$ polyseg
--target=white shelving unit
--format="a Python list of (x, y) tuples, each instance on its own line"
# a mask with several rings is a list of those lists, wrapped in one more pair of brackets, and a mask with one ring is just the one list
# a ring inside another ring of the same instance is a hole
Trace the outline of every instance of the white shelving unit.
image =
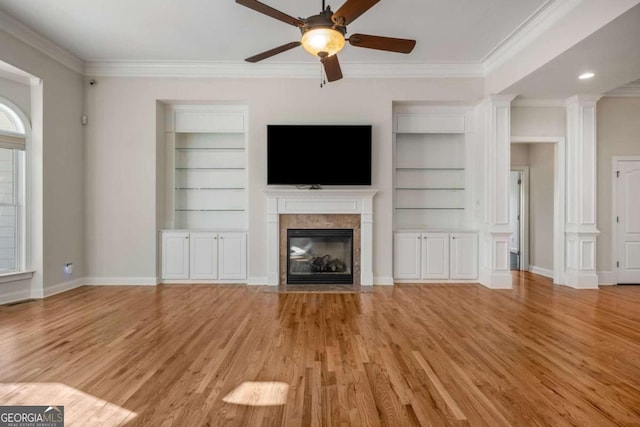
[(477, 233), (469, 229), (469, 221), (472, 205), (471, 182), (473, 158), (473, 108), (461, 106), (396, 106), (394, 113), (394, 279), (400, 282), (404, 281), (425, 282), (431, 281), (470, 280), (477, 278)]
[(248, 206), (247, 183), (247, 107), (238, 105), (171, 105), (166, 114), (166, 186), (168, 190), (165, 215), (167, 229), (246, 230), (248, 222), (247, 210)]
[[(248, 220), (247, 163), (247, 137), (248, 111), (245, 105), (169, 105), (166, 110), (165, 136), (166, 146), (166, 186), (165, 229), (161, 231), (162, 252), (162, 278), (171, 281), (179, 280), (238, 281), (246, 279), (247, 252), (246, 248)], [(195, 247), (189, 247), (184, 241), (199, 242)]]
[(395, 184), (396, 208), (396, 219), (398, 227), (412, 229), (428, 227), (435, 228), (460, 226), (464, 220), (465, 198), (465, 141), (464, 134), (409, 134), (401, 133), (396, 135), (396, 179)]
[(174, 224), (176, 228), (240, 228), (245, 227), (247, 202), (246, 191), (246, 168), (245, 135), (241, 133), (176, 133), (174, 160)]

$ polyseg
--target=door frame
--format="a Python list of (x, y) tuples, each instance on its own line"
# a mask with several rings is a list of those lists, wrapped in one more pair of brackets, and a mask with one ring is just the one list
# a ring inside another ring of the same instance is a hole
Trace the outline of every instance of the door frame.
[(520, 271), (529, 271), (529, 166), (511, 166), (510, 170), (520, 172), (521, 179), (520, 196), (520, 211), (521, 215), (520, 224), (520, 237), (519, 241), (520, 259)]
[(612, 163), (611, 175), (612, 179), (612, 198), (611, 203), (612, 207), (611, 226), (612, 243), (611, 254), (612, 255), (611, 262), (613, 284), (618, 284), (619, 277), (618, 268), (614, 265), (618, 260), (618, 228), (616, 218), (619, 214), (618, 209), (618, 198), (617, 194), (618, 188), (618, 182), (616, 174), (618, 167), (618, 163), (624, 161), (640, 161), (640, 156), (629, 155), (627, 156), (612, 156)]
[(566, 218), (565, 220), (566, 200), (566, 137), (524, 136), (511, 136), (511, 143), (527, 143), (531, 144), (544, 143), (549, 143), (554, 144), (554, 209), (553, 222), (554, 246), (553, 281), (554, 284), (566, 284), (565, 276)]

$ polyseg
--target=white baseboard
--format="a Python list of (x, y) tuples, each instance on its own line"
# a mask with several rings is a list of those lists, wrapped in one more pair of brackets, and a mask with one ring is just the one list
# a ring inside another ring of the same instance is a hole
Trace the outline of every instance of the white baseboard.
[(394, 281), (393, 277), (381, 276), (377, 276), (379, 277), (374, 277), (373, 284), (375, 285), (392, 286), (394, 285)]
[(249, 277), (247, 281), (247, 285), (250, 286), (266, 286), (267, 284), (267, 277), (265, 276), (263, 277)]
[(553, 278), (553, 271), (548, 269), (543, 268), (530, 265), (528, 270), (532, 273), (540, 275), (549, 278)]
[(21, 289), (15, 291), (5, 292), (0, 292), (0, 305), (8, 304), (12, 303), (31, 299), (30, 292), (31, 291), (27, 288)]
[(155, 286), (160, 283), (160, 279), (156, 277), (89, 277), (84, 279), (84, 284), (91, 286), (106, 286), (110, 285), (123, 286), (129, 285), (130, 286)]
[(52, 286), (50, 286), (44, 289), (44, 296), (45, 298), (50, 296), (64, 292), (83, 286), (85, 283), (85, 278), (80, 278), (71, 281), (65, 282), (60, 283)]
[(598, 271), (597, 273), (598, 277), (599, 285), (617, 285), (617, 279), (616, 274), (612, 271)]

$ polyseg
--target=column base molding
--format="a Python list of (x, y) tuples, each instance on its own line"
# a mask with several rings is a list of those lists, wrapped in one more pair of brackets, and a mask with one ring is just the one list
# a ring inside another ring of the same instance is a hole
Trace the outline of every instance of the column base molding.
[(568, 225), (566, 234), (567, 268), (565, 274), (565, 284), (570, 287), (577, 289), (598, 289), (598, 285), (599, 281), (596, 269), (596, 241), (599, 231), (592, 226), (586, 227), (579, 227)]

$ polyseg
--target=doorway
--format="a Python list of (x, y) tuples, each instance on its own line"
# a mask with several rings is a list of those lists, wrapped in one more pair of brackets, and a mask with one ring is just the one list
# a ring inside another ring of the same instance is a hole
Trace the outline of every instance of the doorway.
[(510, 226), (512, 234), (510, 240), (510, 268), (512, 271), (517, 270), (528, 270), (528, 196), (528, 167), (524, 166), (512, 166), (510, 173)]
[[(566, 143), (564, 137), (525, 137), (511, 137), (511, 171), (521, 169), (527, 171), (522, 180), (522, 190), (527, 192), (522, 199), (519, 242), (520, 250), (520, 268), (552, 278), (554, 284), (565, 284), (565, 172), (565, 147)], [(549, 150), (546, 155), (540, 155), (544, 150), (533, 149), (536, 153), (532, 159), (535, 164), (546, 163), (547, 174), (535, 171), (538, 178), (542, 177), (546, 188), (544, 196), (537, 195), (535, 209), (539, 209), (541, 201), (546, 212), (542, 221), (532, 224), (534, 213), (531, 198), (532, 169), (529, 165), (528, 153), (524, 159), (518, 159), (518, 152), (524, 153), (527, 147), (546, 146)], [(541, 242), (551, 243), (548, 247), (542, 251), (538, 250)], [(531, 257), (535, 255), (531, 252), (534, 245), (536, 249), (537, 259)]]

